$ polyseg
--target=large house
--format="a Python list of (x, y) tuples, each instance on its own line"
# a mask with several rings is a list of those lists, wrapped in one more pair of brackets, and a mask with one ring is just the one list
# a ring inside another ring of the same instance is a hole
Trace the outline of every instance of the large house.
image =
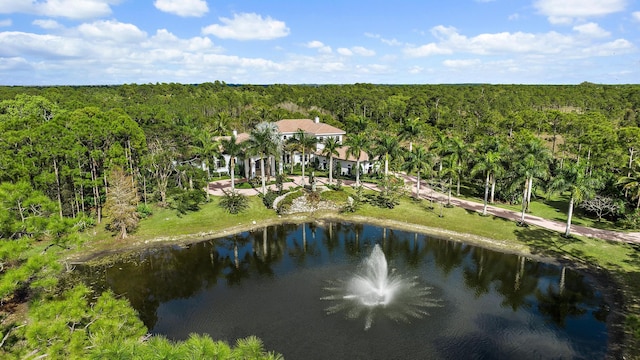
[[(305, 164), (314, 161), (316, 157), (321, 169), (328, 169), (329, 159), (321, 154), (324, 147), (323, 140), (330, 137), (336, 138), (340, 144), (346, 135), (345, 131), (331, 125), (321, 122), (317, 116), (315, 119), (284, 119), (274, 123), (277, 125), (283, 141), (286, 141), (294, 136), (297, 131), (301, 130), (310, 135), (315, 136), (318, 140), (315, 151), (310, 154), (305, 154)], [(334, 168), (340, 169), (340, 173), (344, 175), (352, 174), (352, 169), (355, 169), (357, 159), (352, 156), (347, 156), (348, 147), (343, 146), (338, 149), (339, 156), (334, 156)], [(255, 157), (244, 158), (245, 177), (250, 178), (255, 177), (260, 165), (259, 157)], [(292, 154), (284, 152), (281, 159), (280, 164), (291, 164), (295, 165), (302, 162), (302, 154), (297, 152)], [(360, 164), (363, 172), (370, 172), (373, 168), (373, 163), (366, 152), (362, 151), (360, 155)], [(265, 166), (270, 175), (275, 175), (277, 171), (282, 171), (282, 168), (276, 168), (275, 158), (271, 158), (267, 165)], [(223, 155), (226, 164), (214, 170), (220, 173), (228, 173), (229, 155)], [(238, 133), (234, 131), (236, 137), (238, 142), (246, 141), (249, 137), (248, 133)]]

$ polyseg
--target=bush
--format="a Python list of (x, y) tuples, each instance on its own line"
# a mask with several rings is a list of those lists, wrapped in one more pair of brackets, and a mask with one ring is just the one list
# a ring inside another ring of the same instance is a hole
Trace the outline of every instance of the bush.
[(200, 205), (206, 201), (206, 194), (203, 190), (199, 189), (189, 190), (181, 191), (174, 195), (170, 204), (171, 208), (177, 210), (180, 215), (185, 214), (189, 211), (197, 211), (200, 209)]
[(266, 194), (262, 195), (260, 195), (266, 208), (271, 209), (273, 208), (273, 204), (275, 200), (280, 194), (280, 192), (269, 189)]
[(620, 227), (630, 230), (640, 229), (640, 210), (636, 210), (626, 215), (624, 219), (620, 220), (619, 223)]
[(247, 197), (237, 192), (233, 191), (224, 191), (223, 190), (224, 194), (219, 203), (220, 208), (221, 207), (231, 214), (237, 214), (241, 212), (246, 210), (249, 206), (249, 202)]
[(262, 177), (260, 176), (256, 176), (254, 177), (249, 179), (248, 182), (252, 188), (255, 188), (261, 186), (262, 182)]
[(143, 219), (148, 217), (152, 215), (153, 214), (153, 210), (152, 209), (149, 205), (143, 204), (139, 204), (136, 209), (137, 212), (140, 219)]
[(347, 199), (347, 203), (341, 210), (341, 212), (346, 213), (351, 213), (357, 211), (365, 200), (364, 191), (362, 185), (355, 187), (355, 193), (353, 197), (349, 196)]

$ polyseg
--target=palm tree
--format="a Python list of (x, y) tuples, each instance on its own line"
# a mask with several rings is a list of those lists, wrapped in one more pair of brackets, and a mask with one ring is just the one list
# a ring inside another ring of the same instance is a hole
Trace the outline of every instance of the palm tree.
[(312, 152), (319, 140), (314, 136), (308, 134), (301, 129), (298, 129), (293, 136), (289, 141), (302, 153), (302, 180), (303, 186), (305, 183), (305, 154), (307, 151)]
[(552, 158), (550, 151), (539, 138), (532, 138), (523, 145), (517, 150), (516, 154), (521, 156), (523, 158), (530, 156), (533, 161), (528, 165), (531, 165), (530, 169), (530, 174), (527, 179), (525, 192), (526, 196), (525, 211), (529, 211), (529, 203), (530, 205), (534, 179), (546, 179), (548, 176), (549, 163)]
[(482, 140), (478, 145), (475, 151), (479, 154), (484, 154), (489, 152), (493, 152), (497, 154), (500, 158), (500, 159), (491, 175), (490, 183), (491, 181), (490, 190), (489, 203), (493, 204), (495, 196), (495, 189), (497, 181), (497, 177), (504, 175), (505, 171), (505, 160), (507, 160), (507, 156), (506, 149), (503, 145), (502, 141), (498, 138), (494, 136), (485, 136)]
[(322, 150), (322, 155), (329, 158), (329, 184), (333, 184), (333, 155), (339, 155), (338, 150), (341, 146), (341, 145), (337, 138), (333, 137), (328, 137), (323, 140), (324, 147)]
[(550, 190), (561, 193), (567, 191), (570, 193), (570, 198), (565, 236), (568, 237), (570, 233), (572, 217), (573, 213), (574, 203), (579, 203), (586, 199), (593, 197), (596, 189), (599, 185), (599, 182), (594, 178), (588, 175), (585, 166), (579, 163), (573, 163), (563, 169), (553, 180), (550, 185)]
[(432, 165), (433, 155), (427, 151), (424, 147), (417, 146), (413, 152), (409, 152), (406, 154), (405, 161), (403, 165), (404, 169), (409, 173), (416, 169), (417, 175), (416, 193), (415, 197), (419, 199), (420, 190), (421, 174), (432, 171)]
[(262, 185), (262, 191), (263, 195), (266, 194), (266, 188), (265, 165), (264, 159), (276, 154), (280, 152), (282, 147), (282, 142), (279, 130), (275, 123), (261, 122), (250, 132), (250, 136), (248, 140), (248, 144), (247, 148), (250, 153), (260, 156), (260, 165)]
[(628, 176), (624, 176), (620, 178), (617, 182), (618, 185), (623, 185), (624, 190), (631, 193), (631, 199), (637, 199), (636, 209), (640, 209), (640, 171), (637, 165), (633, 170), (629, 169)]
[(389, 136), (387, 134), (383, 134), (375, 140), (375, 144), (373, 149), (373, 153), (378, 156), (378, 158), (382, 157), (384, 160), (384, 173), (385, 179), (388, 175), (389, 163), (390, 159), (394, 159), (399, 156), (401, 148), (397, 138)]
[(528, 202), (530, 198), (528, 195), (530, 191), (531, 185), (535, 179), (546, 179), (548, 176), (548, 167), (546, 163), (538, 160), (533, 154), (528, 154), (516, 164), (515, 171), (513, 175), (515, 178), (513, 184), (515, 186), (522, 184), (523, 191), (522, 206), (522, 210), (520, 223), (525, 225), (525, 214), (528, 208)]
[(401, 127), (399, 135), (401, 139), (409, 141), (409, 151), (411, 152), (413, 148), (413, 142), (419, 138), (424, 132), (424, 124), (420, 122), (420, 117), (411, 118), (404, 121)]
[(453, 179), (457, 177), (460, 172), (458, 168), (458, 162), (455, 156), (448, 156), (443, 159), (444, 163), (439, 175), (441, 179), (445, 177), (447, 184), (447, 206), (451, 206), (452, 191), (453, 185)]
[(456, 176), (457, 180), (457, 190), (456, 192), (457, 196), (460, 196), (460, 192), (462, 173), (465, 168), (463, 165), (467, 160), (469, 152), (468, 148), (464, 142), (458, 136), (449, 138), (447, 149), (447, 156), (452, 158), (452, 161), (456, 161), (455, 167), (457, 172)]
[(492, 151), (490, 151), (483, 154), (481, 154), (479, 159), (474, 166), (471, 171), (471, 175), (474, 176), (480, 172), (484, 172), (486, 176), (485, 177), (485, 182), (484, 201), (482, 215), (487, 215), (487, 208), (489, 192), (490, 182), (492, 178), (495, 178), (495, 174), (502, 170), (501, 159), (500, 153)]
[(212, 161), (220, 155), (218, 141), (214, 139), (212, 135), (207, 130), (201, 130), (195, 129), (191, 131), (191, 135), (194, 139), (193, 144), (189, 147), (194, 156), (207, 166), (207, 180), (210, 179), (210, 168), (216, 162)]
[(210, 125), (211, 129), (214, 134), (220, 135), (228, 133), (228, 129), (232, 119), (229, 113), (225, 111), (221, 111), (216, 114), (213, 119)]
[(238, 143), (236, 135), (232, 135), (229, 139), (221, 139), (220, 143), (225, 153), (231, 157), (228, 164), (231, 180), (231, 185), (232, 191), (235, 191), (235, 161), (236, 157), (241, 156), (244, 150), (244, 146), (240, 143)]
[(362, 151), (366, 151), (368, 147), (369, 143), (369, 139), (366, 133), (358, 133), (354, 135), (347, 138), (344, 144), (348, 147), (347, 154), (348, 156), (352, 156), (356, 158), (356, 186), (360, 186), (359, 173), (360, 175), (360, 156)]
[(443, 164), (444, 158), (447, 152), (448, 146), (448, 138), (446, 134), (440, 132), (437, 134), (436, 139), (431, 145), (430, 150), (434, 152), (438, 157), (438, 172), (441, 172), (443, 168)]

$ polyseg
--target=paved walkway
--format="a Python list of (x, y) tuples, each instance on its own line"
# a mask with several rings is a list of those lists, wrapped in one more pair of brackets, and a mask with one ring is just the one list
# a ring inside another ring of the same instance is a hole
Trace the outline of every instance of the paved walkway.
[[(640, 244), (640, 232), (622, 232), (598, 229), (576, 225), (572, 225), (572, 234), (588, 237), (596, 238), (613, 241)], [(551, 230), (564, 233), (567, 223), (543, 218), (526, 213), (525, 218), (526, 223)], [(487, 209), (488, 214), (498, 217), (520, 222), (521, 214), (522, 213), (489, 205)], [(216, 196), (223, 196), (223, 190), (231, 191), (231, 181), (229, 179), (216, 181), (209, 183), (209, 194)], [(455, 206), (469, 210), (481, 212), (483, 207), (482, 203), (451, 197), (451, 203)], [(421, 181), (420, 193), (420, 197), (427, 199), (441, 200), (442, 201), (446, 200), (446, 195), (435, 191)], [(302, 176), (287, 176), (294, 181), (283, 184), (283, 188), (286, 189), (302, 185)], [(248, 196), (258, 195), (262, 190), (259, 185), (257, 188), (245, 189), (236, 189), (237, 192)], [(404, 178), (412, 193), (415, 194), (416, 184), (416, 177), (400, 174)], [(377, 184), (367, 183), (360, 183), (365, 188), (377, 191), (380, 190)], [(320, 185), (328, 184), (328, 179), (316, 177), (316, 181)], [(343, 180), (343, 186), (351, 186), (356, 182), (349, 180)], [(266, 187), (275, 190), (276, 185), (270, 185)], [(308, 175), (305, 180), (308, 182)]]

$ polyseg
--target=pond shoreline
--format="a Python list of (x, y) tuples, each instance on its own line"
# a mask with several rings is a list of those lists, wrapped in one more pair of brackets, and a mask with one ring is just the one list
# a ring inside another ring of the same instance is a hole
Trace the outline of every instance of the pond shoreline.
[(186, 246), (193, 243), (216, 239), (237, 233), (259, 229), (264, 227), (288, 223), (297, 224), (308, 222), (316, 222), (320, 224), (328, 222), (350, 222), (380, 226), (438, 236), (449, 240), (461, 242), (503, 252), (525, 256), (536, 259), (546, 259), (550, 261), (554, 258), (533, 253), (527, 245), (515, 244), (507, 240), (496, 240), (472, 234), (462, 233), (444, 229), (394, 220), (356, 215), (342, 215), (331, 212), (320, 212), (322, 213), (288, 215), (264, 221), (234, 226), (219, 230), (164, 237), (138, 241), (131, 243), (115, 243), (107, 250), (91, 250), (81, 251), (68, 257), (65, 261), (71, 265), (95, 262), (104, 257), (116, 256), (123, 253), (134, 252), (150, 248), (168, 246)]
[(321, 226), (329, 222), (347, 222), (373, 225), (401, 230), (410, 231), (498, 251), (523, 256), (538, 261), (559, 265), (578, 270), (591, 279), (597, 291), (601, 292), (610, 306), (606, 324), (608, 331), (609, 342), (607, 358), (616, 359), (623, 358), (626, 335), (624, 327), (625, 311), (625, 294), (621, 286), (622, 280), (612, 273), (604, 269), (579, 260), (533, 252), (530, 247), (505, 240), (496, 240), (472, 234), (458, 232), (400, 221), (355, 215), (344, 215), (327, 212), (325, 213), (299, 214), (283, 216), (265, 221), (249, 223), (214, 231), (196, 233), (170, 237), (162, 237), (137, 242), (100, 251), (90, 251), (79, 253), (66, 260), (71, 265), (77, 265), (82, 264), (91, 266), (106, 265), (122, 257), (127, 257), (138, 252), (155, 248), (170, 246), (187, 247), (192, 244), (221, 238), (238, 233), (255, 231), (264, 227), (282, 224), (299, 224), (309, 222), (314, 222)]

